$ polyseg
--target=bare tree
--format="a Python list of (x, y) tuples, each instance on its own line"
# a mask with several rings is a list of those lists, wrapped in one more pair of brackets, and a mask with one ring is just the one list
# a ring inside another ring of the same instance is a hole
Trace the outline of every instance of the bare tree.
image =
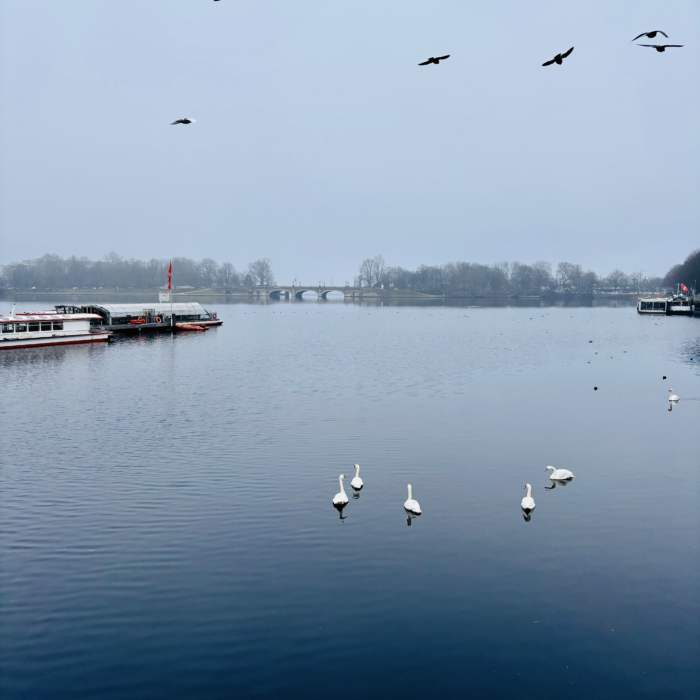
[(200, 266), (201, 272), (205, 282), (208, 287), (212, 286), (217, 277), (218, 269), (218, 263), (214, 260), (210, 258), (205, 258), (201, 261)]
[(379, 254), (374, 257), (376, 279), (375, 282), (376, 285), (383, 284), (385, 280), (384, 279), (386, 272), (386, 264), (383, 255)]
[(51, 254), (47, 253), (37, 261), (39, 272), (46, 281), (48, 287), (53, 288), (58, 287), (66, 267), (63, 258), (55, 254)]
[(379, 284), (385, 274), (386, 266), (383, 256), (380, 254), (372, 258), (368, 258), (363, 261), (360, 267), (359, 273), (360, 283), (369, 287), (373, 287)]
[(621, 269), (616, 269), (612, 272), (611, 272), (607, 279), (607, 283), (612, 286), (615, 291), (619, 290), (623, 286), (628, 285), (628, 280), (627, 276)]
[(640, 290), (644, 279), (644, 275), (642, 270), (638, 270), (631, 273), (629, 280), (630, 284)]
[(374, 262), (372, 258), (367, 258), (361, 263), (358, 276), (359, 286), (372, 286), (372, 281), (374, 278)]
[(566, 262), (560, 262), (557, 267), (557, 277), (561, 286), (565, 288), (571, 286), (571, 279), (573, 264)]
[(513, 289), (523, 291), (530, 289), (534, 286), (534, 269), (528, 265), (523, 264), (519, 262), (513, 262), (511, 266), (510, 282)]
[(593, 287), (598, 283), (598, 277), (595, 272), (590, 270), (582, 275), (580, 282), (580, 291), (584, 291), (592, 294)]
[(493, 265), (494, 269), (502, 273), (506, 280), (510, 279), (510, 262), (506, 261), (502, 261)]
[(218, 280), (220, 285), (224, 287), (230, 287), (239, 286), (239, 277), (233, 265), (229, 262), (224, 262), (219, 269), (218, 274)]
[(581, 284), (584, 273), (581, 264), (572, 264), (569, 271), (569, 277), (571, 285), (577, 293), (580, 292)]
[(532, 264), (535, 287), (539, 290), (544, 287), (547, 288), (552, 284), (552, 267), (550, 262), (540, 260)]
[(266, 258), (252, 262), (248, 264), (248, 274), (254, 283), (259, 286), (266, 286), (275, 284), (275, 279), (270, 260)]

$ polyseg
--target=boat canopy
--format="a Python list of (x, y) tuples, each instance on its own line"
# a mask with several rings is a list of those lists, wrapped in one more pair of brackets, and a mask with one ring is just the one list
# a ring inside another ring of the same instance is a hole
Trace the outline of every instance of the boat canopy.
[(199, 303), (184, 303), (174, 302), (171, 307), (171, 303), (154, 303), (144, 302), (139, 304), (98, 304), (94, 303), (87, 305), (83, 305), (83, 308), (89, 307), (99, 312), (101, 311), (110, 316), (117, 317), (128, 315), (140, 315), (149, 312), (159, 315), (163, 314), (170, 315), (171, 308), (176, 315), (210, 315)]

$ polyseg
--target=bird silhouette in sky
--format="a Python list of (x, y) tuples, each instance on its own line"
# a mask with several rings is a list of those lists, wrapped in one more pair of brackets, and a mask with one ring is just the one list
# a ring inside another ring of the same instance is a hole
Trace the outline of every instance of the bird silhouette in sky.
[(432, 64), (438, 65), (441, 60), (445, 60), (449, 58), (451, 56), (449, 55), (444, 55), (446, 56), (436, 57), (432, 57), (427, 60), (427, 61), (417, 64), (421, 66)]
[(658, 52), (665, 52), (666, 48), (674, 48), (672, 47), (680, 48), (684, 46), (685, 45), (652, 45), (638, 44), (639, 46), (655, 48)]
[(171, 125), (182, 124), (190, 124), (195, 122), (196, 120), (188, 118), (183, 118), (175, 121), (176, 122), (171, 123)]
[(664, 32), (660, 30), (653, 30), (655, 31), (645, 32), (634, 38), (630, 43), (639, 39), (644, 36), (650, 39), (655, 38), (657, 34), (661, 34), (668, 39), (668, 35)]
[(548, 66), (554, 64), (561, 65), (564, 58), (568, 57), (573, 51), (575, 47), (571, 47), (569, 50), (564, 53), (557, 54), (553, 59), (542, 64), (542, 66)]

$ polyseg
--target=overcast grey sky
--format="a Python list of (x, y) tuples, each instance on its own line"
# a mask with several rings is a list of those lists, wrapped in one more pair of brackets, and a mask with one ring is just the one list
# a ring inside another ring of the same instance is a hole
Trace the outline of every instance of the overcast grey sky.
[[(473, 2), (462, 0), (299, 0), (0, 0), (2, 31), (1, 121), (2, 127), (2, 264), (51, 252), (99, 257), (112, 249), (127, 257), (210, 257), (242, 267), (256, 257), (271, 257), (279, 282), (352, 279), (362, 259), (383, 252), (388, 264), (411, 267), (457, 260), (491, 263), (501, 260), (578, 262), (606, 275), (614, 267), (660, 275), (699, 245), (700, 115), (699, 4), (696, 0), (497, 0)], [(662, 54), (627, 43), (637, 34), (656, 28), (669, 33), (668, 43), (686, 44)], [(543, 62), (574, 45), (575, 50), (562, 66), (540, 67)], [(417, 67), (418, 62), (448, 52), (452, 58), (438, 66)], [(183, 115), (198, 120), (191, 126), (169, 126)]]

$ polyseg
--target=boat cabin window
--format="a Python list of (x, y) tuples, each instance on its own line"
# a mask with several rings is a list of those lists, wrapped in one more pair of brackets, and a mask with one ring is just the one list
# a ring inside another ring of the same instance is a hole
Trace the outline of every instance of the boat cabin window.
[(63, 323), (62, 321), (60, 322), (53, 322), (53, 330), (63, 330)]
[(14, 324), (2, 324), (2, 333), (10, 333), (14, 332)]
[(15, 324), (15, 332), (20, 333), (28, 332), (27, 331), (27, 326), (24, 322), (20, 324)]
[(642, 301), (640, 306), (640, 310), (644, 311), (653, 309), (652, 308), (652, 302), (646, 302)]
[(51, 331), (51, 322), (42, 322), (41, 325), (41, 331)]
[(40, 323), (30, 323), (29, 322), (28, 327), (29, 332), (35, 332), (39, 331), (40, 327)]
[(665, 310), (666, 306), (666, 302), (653, 302), (653, 309), (656, 310)]

